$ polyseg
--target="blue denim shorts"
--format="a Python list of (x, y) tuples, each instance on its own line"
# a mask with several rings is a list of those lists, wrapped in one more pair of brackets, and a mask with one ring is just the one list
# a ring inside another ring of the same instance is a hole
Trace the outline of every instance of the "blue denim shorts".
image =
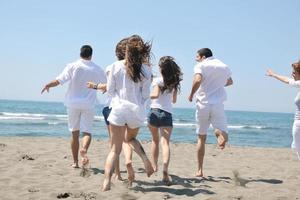
[(110, 108), (107, 106), (103, 108), (102, 112), (106, 125), (109, 125), (109, 121), (107, 120), (112, 109), (113, 108)]
[(162, 110), (158, 108), (151, 108), (150, 112), (149, 112), (147, 120), (150, 125), (158, 128), (163, 127), (173, 127), (173, 125), (172, 114), (163, 110)]

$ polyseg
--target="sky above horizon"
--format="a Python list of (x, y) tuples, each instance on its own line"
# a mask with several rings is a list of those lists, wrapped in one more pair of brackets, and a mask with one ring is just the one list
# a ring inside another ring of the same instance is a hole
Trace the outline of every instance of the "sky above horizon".
[(83, 1), (47, 1), (29, 0), (25, 1), (3, 0), (0, 3), (0, 35), (2, 47), (0, 51), (1, 58), (0, 99), (30, 100), (43, 101), (63, 101), (67, 85), (51, 89), (49, 94), (40, 94), (43, 85), (52, 80), (64, 69), (65, 65), (78, 59), (80, 47), (85, 44), (91, 44), (94, 50), (93, 61), (103, 68), (115, 61), (114, 49), (116, 44), (120, 39), (135, 34), (141, 35), (146, 41), (151, 40), (153, 44), (154, 63), (154, 72), (158, 71), (156, 65), (161, 56), (169, 55), (175, 57), (184, 74), (181, 93), (175, 107), (194, 107), (194, 103), (188, 102), (187, 98), (191, 88), (196, 51), (201, 48), (208, 47), (212, 49), (215, 57), (221, 60), (229, 66), (233, 74), (234, 85), (227, 88), (228, 99), (225, 104), (227, 110), (236, 110), (278, 112), (294, 112), (295, 108), (294, 101), (297, 91), (296, 89), (265, 76), (266, 69), (270, 68), (282, 75), (290, 76), (291, 70), (291, 63), (300, 59), (300, 45), (299, 41), (300, 25), (300, 0), (294, 0), (262, 0), (242, 1), (238, 0), (210, 1), (193, 0), (189, 1), (159, 1), (155, 0), (145, 2), (136, 0), (122, 1), (93, 1), (89, 0)]

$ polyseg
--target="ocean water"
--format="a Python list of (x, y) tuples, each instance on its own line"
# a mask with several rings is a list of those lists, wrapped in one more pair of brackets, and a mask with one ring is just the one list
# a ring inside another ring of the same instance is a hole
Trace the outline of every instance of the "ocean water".
[[(30, 136), (67, 137), (71, 136), (68, 130), (66, 109), (63, 103), (51, 102), (18, 101), (10, 100), (0, 100), (0, 136)], [(225, 111), (228, 119), (230, 143), (228, 144), (236, 146), (276, 147), (290, 147), (292, 140), (292, 132), (293, 114), (281, 113), (247, 112), (243, 111)], [(196, 127), (195, 122), (195, 110), (187, 108), (175, 108), (173, 116), (174, 129), (171, 138), (172, 142), (180, 142), (195, 143), (197, 138), (195, 132)], [(101, 113), (102, 107), (98, 105), (92, 134), (96, 138), (102, 138), (107, 139), (108, 135), (105, 123)], [(151, 135), (147, 128), (145, 122), (145, 126), (141, 128), (138, 138), (142, 140), (151, 140)], [(216, 139), (210, 127), (208, 136), (207, 143), (216, 143)]]

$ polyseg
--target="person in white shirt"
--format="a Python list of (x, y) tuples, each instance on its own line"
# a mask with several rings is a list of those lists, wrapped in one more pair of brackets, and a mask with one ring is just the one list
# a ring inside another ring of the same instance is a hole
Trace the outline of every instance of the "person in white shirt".
[[(300, 159), (300, 92), (299, 90), (296, 96), (295, 101), (295, 102), (297, 109), (295, 113), (293, 127), (292, 131), (293, 139), (292, 143), (291, 148), (296, 150), (298, 157), (299, 161)], [(300, 61), (296, 62), (298, 63), (293, 63), (292, 66), (292, 77), (294, 78), (291, 78), (276, 74), (271, 69), (267, 70), (267, 73), (266, 73), (268, 76), (276, 78), (276, 79), (299, 89), (300, 89)]]
[(161, 77), (154, 78), (153, 83), (153, 88), (152, 92), (150, 96), (152, 100), (151, 105), (150, 104), (151, 109), (148, 115), (148, 127), (152, 135), (152, 143), (151, 147), (152, 157), (152, 164), (154, 171), (158, 171), (157, 162), (158, 162), (159, 146), (159, 135), (161, 136), (161, 140), (163, 159), (163, 182), (167, 185), (171, 184), (169, 177), (168, 169), (170, 157), (170, 151), (169, 142), (173, 127), (172, 112), (172, 103), (176, 103), (177, 98), (177, 94), (180, 88), (180, 83), (182, 80), (182, 73), (180, 68), (175, 61), (173, 57), (169, 56), (165, 56), (161, 58), (160, 57), (159, 66)]
[(151, 45), (143, 41), (141, 37), (135, 35), (128, 38), (126, 47), (125, 60), (115, 62), (112, 67), (107, 84), (107, 91), (108, 95), (112, 96), (112, 109), (109, 115), (108, 120), (110, 124), (111, 132), (111, 150), (107, 157), (105, 165), (105, 177), (102, 188), (102, 191), (110, 190), (111, 181), (111, 177), (115, 163), (116, 158), (120, 155), (122, 148), (123, 140), (124, 142), (123, 147), (128, 176), (129, 186), (134, 181), (134, 171), (132, 165), (132, 152), (131, 147), (140, 156), (145, 166), (145, 169), (148, 177), (152, 175), (154, 171), (148, 158), (141, 144), (136, 138), (139, 128), (143, 125), (146, 115), (145, 106), (149, 100), (151, 80), (151, 69), (142, 63), (150, 56)]
[[(109, 139), (111, 142), (111, 138), (109, 121), (107, 120), (110, 113), (112, 109), (110, 103), (111, 105), (111, 101), (112, 97), (108, 95), (107, 96), (106, 104), (102, 111), (103, 116), (106, 124), (109, 135)], [(128, 38), (125, 38), (118, 42), (118, 43), (116, 46), (115, 53), (118, 60), (118, 61), (126, 59), (125, 58), (126, 45)], [(105, 93), (107, 88), (106, 87), (106, 83), (99, 83), (97, 84), (93, 82), (88, 82), (87, 85), (88, 88), (92, 88), (94, 89), (101, 90)], [(119, 163), (119, 155), (116, 159), (114, 171), (117, 179), (120, 180), (122, 180)], [(110, 72), (113, 65), (113, 64), (106, 66), (106, 76), (108, 77)]]
[(226, 94), (224, 87), (234, 84), (231, 77), (231, 72), (227, 65), (221, 61), (213, 57), (212, 51), (208, 48), (203, 48), (198, 51), (196, 56), (196, 60), (198, 63), (194, 68), (194, 77), (192, 87), (190, 94), (188, 98), (192, 103), (194, 94), (196, 94), (196, 116), (197, 128), (196, 132), (198, 135), (197, 152), (198, 166), (198, 170), (195, 176), (202, 177), (203, 175), (203, 162), (205, 151), (205, 146), (207, 131), (210, 125), (212, 125), (214, 129), (218, 144), (221, 149), (225, 149), (225, 145), (228, 140), (227, 127), (227, 120), (225, 115), (223, 102), (227, 99)]
[(85, 167), (90, 162), (87, 156), (87, 152), (91, 142), (91, 131), (95, 113), (95, 106), (97, 102), (96, 91), (90, 89), (85, 86), (88, 81), (99, 82), (106, 82), (106, 77), (104, 72), (101, 68), (91, 61), (93, 52), (92, 47), (88, 45), (83, 45), (80, 50), (80, 55), (81, 59), (67, 65), (61, 74), (54, 80), (45, 85), (41, 93), (45, 91), (49, 92), (49, 88), (64, 84), (69, 81), (68, 89), (65, 96), (65, 106), (67, 107), (68, 115), (68, 123), (69, 129), (72, 133), (71, 144), (72, 153), (73, 157), (73, 163), (71, 167), (78, 168), (79, 139), (80, 131), (83, 133), (82, 144), (80, 151), (82, 158), (82, 166)]

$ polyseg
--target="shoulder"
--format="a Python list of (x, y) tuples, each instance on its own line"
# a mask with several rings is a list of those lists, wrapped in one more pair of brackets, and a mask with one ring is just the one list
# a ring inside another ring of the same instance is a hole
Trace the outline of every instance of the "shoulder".
[(112, 73), (113, 74), (118, 74), (124, 71), (125, 70), (125, 66), (124, 61), (117, 61), (112, 64), (111, 65), (110, 70)]
[(194, 74), (201, 73), (202, 73), (202, 70), (204, 66), (202, 62), (198, 63), (194, 66)]
[(161, 77), (157, 77), (153, 78), (153, 83), (152, 81), (153, 86), (158, 85), (159, 86), (163, 85), (163, 78)]
[(152, 75), (152, 68), (150, 66), (143, 64), (142, 67), (143, 74), (146, 79), (151, 79)]

